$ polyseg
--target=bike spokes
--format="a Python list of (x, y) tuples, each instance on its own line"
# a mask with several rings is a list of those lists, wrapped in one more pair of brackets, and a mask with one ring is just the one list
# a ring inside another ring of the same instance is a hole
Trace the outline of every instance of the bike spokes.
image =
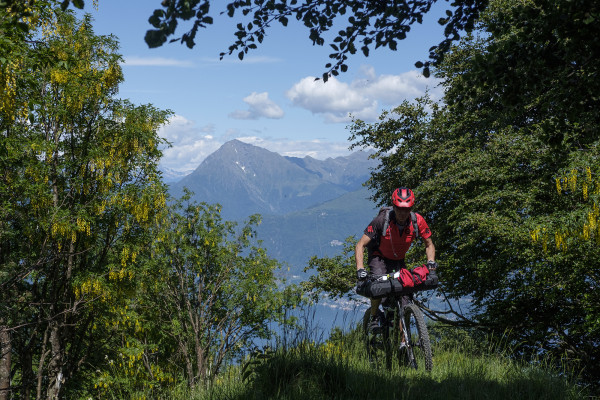
[(416, 369), (423, 367), (428, 371), (431, 371), (433, 364), (431, 346), (427, 329), (423, 315), (415, 304), (410, 304), (405, 307), (405, 322), (407, 342), (407, 350), (409, 365)]

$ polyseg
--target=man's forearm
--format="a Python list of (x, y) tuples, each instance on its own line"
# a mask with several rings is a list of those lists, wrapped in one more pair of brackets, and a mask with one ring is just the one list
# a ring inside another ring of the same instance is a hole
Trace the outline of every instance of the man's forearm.
[(355, 249), (356, 269), (358, 270), (362, 268), (364, 268), (363, 262), (364, 256), (364, 249), (361, 245), (357, 245)]
[(434, 243), (430, 243), (426, 248), (427, 261), (435, 261), (435, 246), (432, 244)]

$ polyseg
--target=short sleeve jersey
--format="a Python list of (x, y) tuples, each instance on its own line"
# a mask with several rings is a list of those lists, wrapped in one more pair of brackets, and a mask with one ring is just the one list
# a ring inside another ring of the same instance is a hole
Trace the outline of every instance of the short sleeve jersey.
[[(385, 233), (382, 232), (385, 222), (385, 213), (379, 213), (363, 232), (376, 244), (379, 237), (379, 247), (370, 249), (372, 255), (379, 255), (391, 260), (399, 260), (404, 259), (406, 253), (409, 249), (415, 237), (413, 223), (409, 218), (401, 224), (396, 222), (395, 215), (391, 213), (388, 227)], [(425, 239), (429, 238), (432, 234), (424, 218), (419, 214), (415, 212), (420, 236)]]

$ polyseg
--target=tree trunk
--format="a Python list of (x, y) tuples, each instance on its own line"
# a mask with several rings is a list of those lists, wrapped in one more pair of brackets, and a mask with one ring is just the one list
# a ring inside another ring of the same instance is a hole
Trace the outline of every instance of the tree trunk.
[(54, 321), (51, 324), (50, 341), (51, 353), (51, 357), (48, 368), (49, 382), (47, 394), (49, 400), (59, 399), (64, 380), (63, 369), (63, 350), (60, 333), (60, 327), (58, 322)]
[(183, 357), (185, 361), (186, 371), (188, 378), (188, 385), (191, 387), (195, 386), (194, 385), (194, 375), (192, 362), (189, 355), (188, 348), (186, 345), (186, 341), (184, 340), (179, 340), (179, 345), (182, 356)]
[(1, 325), (0, 328), (0, 400), (6, 400), (10, 398), (10, 389), (11, 383), (10, 379), (11, 373), (11, 356), (12, 350), (10, 333), (7, 326)]
[(32, 368), (33, 364), (31, 349), (28, 348), (24, 351), (20, 352), (20, 356), (21, 366), (20, 366), (22, 377), (22, 384), (21, 395), (23, 400), (30, 400), (32, 393), (32, 389), (35, 388), (36, 378)]

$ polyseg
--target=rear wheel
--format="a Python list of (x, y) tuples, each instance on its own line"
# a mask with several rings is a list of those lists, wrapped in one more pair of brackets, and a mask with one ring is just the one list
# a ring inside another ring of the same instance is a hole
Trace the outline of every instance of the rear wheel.
[(405, 338), (408, 338), (408, 345), (403, 350), (407, 364), (416, 369), (423, 368), (427, 371), (431, 371), (433, 366), (432, 353), (431, 345), (426, 324), (422, 313), (418, 307), (414, 304), (407, 304), (404, 308)]

